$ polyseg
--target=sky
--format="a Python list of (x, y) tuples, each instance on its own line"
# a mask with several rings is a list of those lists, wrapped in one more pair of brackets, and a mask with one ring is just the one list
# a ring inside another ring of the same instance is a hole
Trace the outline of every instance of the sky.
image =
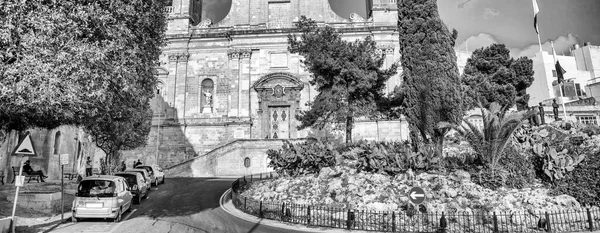
[[(538, 40), (533, 25), (533, 9), (531, 0), (438, 0), (438, 6), (441, 18), (449, 27), (458, 30), (457, 49), (469, 51), (496, 43), (506, 44), (511, 50), (511, 55), (515, 57), (522, 56), (532, 57), (539, 49)], [(540, 36), (544, 51), (551, 52), (550, 41), (553, 41), (557, 54), (568, 54), (571, 46), (577, 43), (583, 46), (583, 42), (590, 42), (594, 45), (600, 45), (600, 0), (537, 0), (540, 11), (538, 17)], [(366, 13), (364, 0), (328, 0), (334, 11), (343, 17), (347, 17), (353, 12), (358, 13), (364, 17)], [(205, 9), (228, 8), (231, 4), (231, 0), (203, 0)], [(216, 16), (224, 17), (226, 10), (204, 12)]]

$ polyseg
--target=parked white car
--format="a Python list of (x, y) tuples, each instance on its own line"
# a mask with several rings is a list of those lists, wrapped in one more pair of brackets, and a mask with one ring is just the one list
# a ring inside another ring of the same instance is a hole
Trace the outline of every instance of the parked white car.
[(158, 165), (155, 164), (151, 165), (142, 165), (135, 167), (139, 169), (140, 168), (146, 169), (150, 174), (151, 172), (151, 177), (153, 174), (154, 180), (152, 181), (155, 186), (158, 186), (159, 182), (160, 184), (164, 184), (165, 182), (165, 176), (163, 170)]

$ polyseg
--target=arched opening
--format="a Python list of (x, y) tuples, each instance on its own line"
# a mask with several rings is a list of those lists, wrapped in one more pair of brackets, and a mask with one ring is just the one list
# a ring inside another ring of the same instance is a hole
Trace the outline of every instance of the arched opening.
[(60, 150), (60, 144), (61, 132), (59, 131), (57, 131), (55, 135), (54, 148), (54, 153), (52, 154), (59, 154)]
[(225, 18), (229, 14), (232, 4), (232, 0), (202, 0), (201, 15), (201, 22), (207, 19), (211, 20), (213, 24), (219, 22)]
[(214, 81), (208, 78), (204, 79), (201, 83), (201, 106), (206, 107), (212, 107), (214, 100), (213, 102), (214, 90), (213, 92), (214, 86)]
[(249, 168), (251, 165), (251, 159), (248, 157), (247, 156), (244, 160), (244, 164), (245, 168)]
[(370, 9), (367, 9), (372, 4), (372, 0), (328, 0), (332, 10), (339, 16), (346, 19), (349, 19), (352, 13), (357, 13), (362, 17), (366, 19), (368, 18), (367, 14), (367, 10), (370, 12)]

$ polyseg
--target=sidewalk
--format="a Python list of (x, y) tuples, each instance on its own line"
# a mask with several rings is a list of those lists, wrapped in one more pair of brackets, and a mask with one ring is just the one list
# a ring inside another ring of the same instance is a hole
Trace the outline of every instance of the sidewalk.
[(285, 230), (289, 230), (309, 232), (339, 233), (371, 233), (375, 231), (348, 230), (335, 228), (313, 227), (308, 227), (304, 225), (300, 224), (296, 224), (267, 219), (262, 219), (245, 213), (239, 210), (234, 206), (232, 202), (228, 197), (230, 195), (231, 189), (229, 189), (221, 196), (220, 203), (221, 208), (227, 213), (240, 219), (246, 220), (246, 221), (261, 225), (266, 225), (282, 229), (282, 232), (285, 232)]

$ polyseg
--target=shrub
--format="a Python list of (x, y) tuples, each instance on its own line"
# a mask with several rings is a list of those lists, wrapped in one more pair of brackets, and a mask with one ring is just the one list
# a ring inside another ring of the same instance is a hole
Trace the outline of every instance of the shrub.
[(271, 167), (277, 172), (281, 174), (287, 174), (291, 176), (314, 173), (318, 173), (322, 167), (327, 167), (335, 165), (342, 159), (334, 146), (320, 141), (315, 141), (293, 144), (285, 140), (281, 150), (267, 150), (267, 157), (271, 160), (268, 167)]
[(507, 178), (507, 172), (500, 169), (491, 169), (479, 167), (481, 168), (474, 170), (470, 172), (472, 177), (472, 181), (477, 184), (483, 187), (489, 188), (493, 190), (497, 189), (501, 187), (505, 186), (505, 182)]
[(500, 159), (500, 164), (502, 168), (507, 171), (507, 176), (504, 182), (507, 188), (516, 188), (518, 189), (526, 187), (528, 184), (532, 184), (536, 178), (536, 173), (534, 165), (534, 156), (531, 155), (514, 146), (509, 146), (505, 152), (505, 154), (501, 160)]
[(578, 168), (571, 172), (565, 175), (563, 179), (556, 181), (552, 191), (556, 194), (566, 194), (575, 197), (581, 204), (599, 206), (600, 204), (600, 152), (587, 156), (585, 160), (581, 162)]
[(600, 127), (595, 125), (587, 125), (582, 127), (581, 132), (586, 134), (591, 137), (591, 136), (595, 135), (599, 135), (600, 133)]

